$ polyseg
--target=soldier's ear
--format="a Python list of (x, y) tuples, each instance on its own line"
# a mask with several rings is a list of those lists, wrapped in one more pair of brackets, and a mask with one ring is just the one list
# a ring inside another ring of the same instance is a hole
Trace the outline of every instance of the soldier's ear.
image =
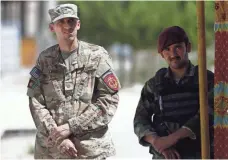
[(49, 26), (50, 31), (53, 32), (54, 32), (54, 24), (52, 23), (50, 23)]
[(77, 30), (79, 30), (81, 25), (81, 23), (79, 19), (78, 18), (76, 25)]

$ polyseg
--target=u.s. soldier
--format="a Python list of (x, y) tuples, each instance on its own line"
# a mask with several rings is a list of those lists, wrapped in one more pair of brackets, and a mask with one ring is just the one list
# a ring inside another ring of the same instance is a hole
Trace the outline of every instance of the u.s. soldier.
[[(169, 68), (163, 68), (158, 71), (155, 76), (146, 82), (142, 90), (140, 99), (136, 111), (134, 119), (134, 133), (138, 136), (140, 144), (144, 146), (150, 146), (150, 153), (153, 154), (153, 158), (157, 159), (164, 158), (171, 159), (182, 158), (199, 159), (201, 158), (200, 129), (199, 96), (198, 67), (193, 65), (189, 60), (188, 55), (191, 50), (191, 44), (185, 31), (180, 26), (173, 26), (163, 30), (160, 34), (158, 40), (158, 51), (168, 64)], [(213, 157), (213, 99), (214, 75), (211, 71), (207, 71), (208, 91), (208, 100), (209, 108), (210, 129), (211, 151), (211, 157)]]
[(76, 5), (72, 4), (62, 4), (48, 11), (51, 18), (51, 22), (49, 26), (50, 30), (56, 34), (58, 44), (54, 45), (40, 53), (35, 66), (30, 72), (31, 76), (28, 85), (27, 95), (29, 96), (29, 106), (35, 124), (37, 128), (37, 132), (35, 146), (35, 159), (53, 159), (64, 158), (87, 159), (104, 159), (115, 154), (115, 149), (108, 129), (108, 125), (115, 113), (119, 102), (118, 92), (120, 88), (119, 81), (113, 70), (111, 58), (108, 52), (103, 47), (84, 42), (77, 39), (77, 33), (80, 28), (80, 21), (78, 15), (78, 9)]

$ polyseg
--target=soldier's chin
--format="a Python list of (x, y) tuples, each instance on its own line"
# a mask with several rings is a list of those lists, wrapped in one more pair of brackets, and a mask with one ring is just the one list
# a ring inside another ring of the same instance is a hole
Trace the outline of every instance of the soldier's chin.
[(76, 37), (74, 36), (69, 36), (65, 39), (69, 40), (73, 40), (71, 41), (75, 40)]
[(175, 63), (171, 63), (170, 66), (171, 68), (176, 69), (180, 69), (184, 68), (184, 66), (180, 64)]

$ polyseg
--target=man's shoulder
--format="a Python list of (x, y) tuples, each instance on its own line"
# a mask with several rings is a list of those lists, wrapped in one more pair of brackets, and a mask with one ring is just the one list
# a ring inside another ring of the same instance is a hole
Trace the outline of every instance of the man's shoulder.
[(214, 73), (212, 71), (208, 70), (207, 69), (207, 74), (210, 76), (214, 76)]
[[(207, 69), (206, 72), (207, 70), (207, 74), (214, 75), (214, 73), (210, 70)], [(194, 68), (197, 72), (199, 68), (199, 67), (197, 64), (195, 67), (194, 65)]]
[(207, 76), (208, 80), (213, 81), (214, 81), (214, 73), (212, 71), (208, 70), (207, 71)]
[(162, 68), (158, 70), (157, 70), (154, 76), (149, 79), (145, 82), (145, 86), (152, 88), (153, 88), (160, 84), (162, 80), (167, 72), (167, 68)]
[(101, 46), (94, 44), (82, 41), (80, 41), (81, 45), (86, 53), (92, 53), (93, 56), (97, 56), (101, 57), (106, 56), (110, 56), (106, 49), (105, 48)]
[[(207, 69), (206, 72), (207, 70), (207, 76), (209, 79), (213, 79), (214, 77), (214, 73), (211, 71)], [(198, 77), (198, 70), (199, 66), (197, 64), (195, 67), (195, 74), (196, 72)]]
[(155, 73), (155, 77), (158, 76), (164, 76), (167, 72), (167, 68), (161, 68)]
[(60, 52), (59, 51), (59, 45), (57, 44), (55, 45), (54, 45), (50, 47), (47, 48), (40, 53), (40, 57), (48, 57), (46, 56), (50, 57), (48, 56), (52, 57), (56, 57), (56, 53)]
[(80, 41), (81, 46), (85, 49), (89, 49), (93, 51), (96, 51), (102, 48), (101, 46), (94, 44), (83, 41)]
[(50, 62), (57, 57), (56, 55), (59, 51), (59, 45), (57, 44), (55, 45), (54, 45), (42, 51), (39, 55), (36, 61), (36, 66), (34, 67), (38, 67), (38, 65), (41, 70), (42, 70), (41, 67), (42, 69), (44, 65), (48, 63), (43, 63), (46, 62), (50, 63), (48, 62)]

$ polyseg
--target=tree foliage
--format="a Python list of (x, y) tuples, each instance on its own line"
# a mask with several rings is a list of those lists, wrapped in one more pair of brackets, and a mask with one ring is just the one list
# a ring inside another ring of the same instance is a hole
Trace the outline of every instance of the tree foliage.
[[(177, 25), (184, 28), (188, 34), (194, 49), (197, 45), (197, 26), (196, 5), (196, 1), (70, 1), (70, 3), (74, 3), (79, 6), (80, 10), (81, 29), (79, 35), (80, 38), (90, 42), (105, 46), (109, 46), (115, 42), (132, 44), (131, 45), (136, 49), (156, 48), (157, 38), (162, 29), (173, 25)], [(214, 26), (214, 2), (212, 1), (205, 2), (206, 34), (206, 41), (208, 45), (212, 45), (214, 38), (213, 30)], [(61, 3), (67, 3), (66, 2), (59, 2)]]

